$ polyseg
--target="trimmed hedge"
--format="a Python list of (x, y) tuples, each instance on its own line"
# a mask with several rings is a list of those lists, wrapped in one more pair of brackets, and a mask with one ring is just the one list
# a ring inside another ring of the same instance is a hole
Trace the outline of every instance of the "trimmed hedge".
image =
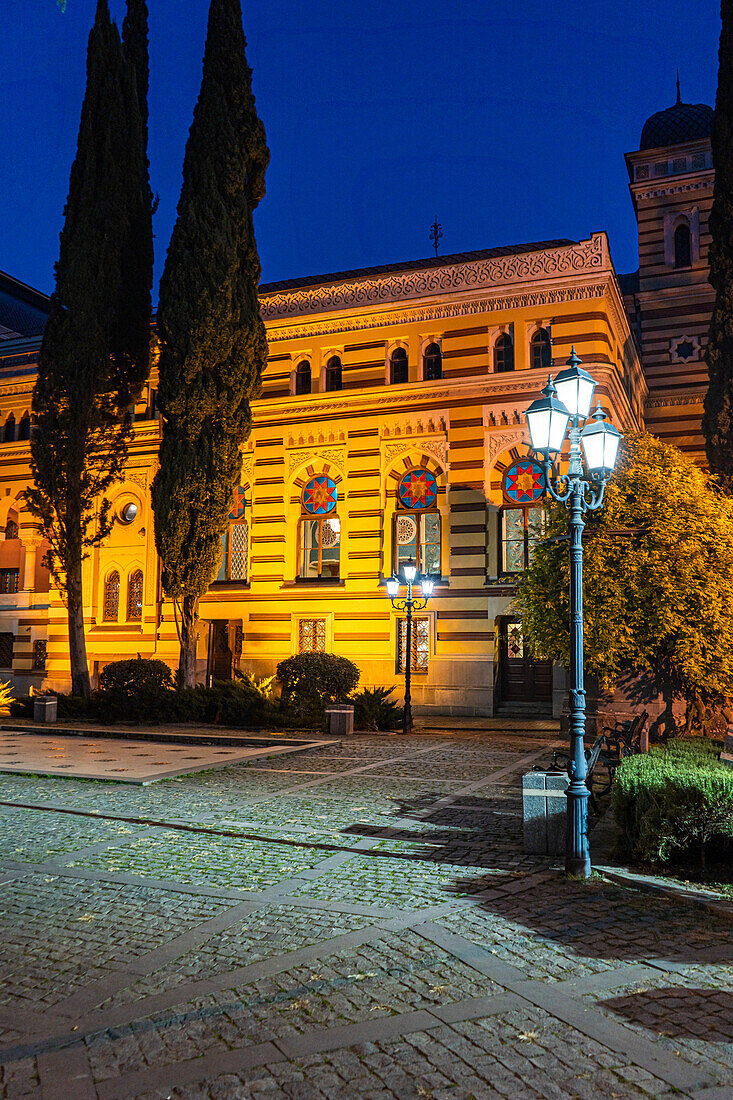
[(325, 708), (330, 704), (347, 702), (358, 685), (360, 671), (354, 663), (346, 658), (332, 654), (309, 652), (298, 654), (280, 662), (277, 667), (277, 677), (282, 687), (280, 708), (291, 713), (295, 718), (318, 725), (324, 721)]
[(647, 753), (626, 758), (617, 771), (612, 791), (612, 804), (621, 835), (621, 843), (626, 853), (639, 861), (666, 864), (697, 858), (703, 868), (709, 848), (726, 848), (733, 837), (733, 770), (718, 760), (719, 747), (714, 741), (699, 739), (672, 739), (665, 748), (653, 748)]

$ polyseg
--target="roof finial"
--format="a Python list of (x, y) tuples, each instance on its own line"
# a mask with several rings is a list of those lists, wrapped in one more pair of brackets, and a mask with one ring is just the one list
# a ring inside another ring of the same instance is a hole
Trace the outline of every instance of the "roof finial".
[(679, 69), (677, 69), (676, 87), (677, 91), (677, 99), (676, 101), (677, 105), (681, 104), (680, 84)]

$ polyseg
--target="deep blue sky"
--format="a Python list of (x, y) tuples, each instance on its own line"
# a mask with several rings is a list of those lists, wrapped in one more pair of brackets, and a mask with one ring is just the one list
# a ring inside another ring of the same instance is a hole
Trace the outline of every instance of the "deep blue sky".
[[(558, 237), (580, 238), (606, 228), (619, 272), (637, 267), (635, 230), (623, 154), (636, 146), (646, 116), (674, 102), (675, 68), (680, 67), (683, 100), (715, 102), (719, 0), (430, 0), (244, 0), (244, 21), (259, 113), (265, 122), (272, 158), (256, 225), (264, 282), (430, 255), (429, 227), (436, 212), (444, 230), (442, 253)], [(49, 292), (83, 95), (86, 40), (97, 0), (70, 0), (63, 15), (52, 0), (0, 0), (0, 35), (4, 55), (0, 125), (2, 204), (0, 269)], [(156, 219), (156, 288), (175, 214), (185, 142), (200, 80), (208, 0), (151, 0), (151, 183), (161, 200)], [(121, 24), (125, 0), (110, 0), (111, 10)]]

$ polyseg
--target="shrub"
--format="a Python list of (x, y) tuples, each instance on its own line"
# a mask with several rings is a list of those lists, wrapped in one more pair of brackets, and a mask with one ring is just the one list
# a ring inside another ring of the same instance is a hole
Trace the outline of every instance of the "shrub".
[(403, 712), (396, 702), (389, 697), (395, 689), (393, 685), (389, 688), (367, 688), (353, 695), (350, 700), (354, 705), (354, 729), (383, 730), (389, 730), (397, 728), (401, 725)]
[(138, 658), (112, 662), (106, 665), (100, 674), (99, 683), (100, 691), (118, 697), (135, 697), (157, 691), (172, 690), (174, 686), (172, 670), (165, 662), (157, 659)]
[(733, 771), (718, 760), (715, 743), (700, 738), (692, 740), (671, 740), (665, 748), (653, 748), (648, 753), (627, 758), (617, 771), (612, 794), (615, 817), (620, 828), (622, 845), (629, 855), (644, 862), (671, 863), (675, 858), (684, 860), (696, 851), (701, 866), (705, 865), (706, 851), (711, 842), (721, 843), (733, 837)]
[(301, 653), (280, 662), (277, 667), (277, 676), (282, 686), (281, 707), (290, 711), (294, 718), (318, 724), (322, 723), (326, 706), (338, 702), (346, 702), (357, 686), (361, 674), (356, 665), (346, 658), (332, 654), (318, 653)]
[(10, 681), (0, 684), (0, 709), (9, 709), (15, 700), (11, 686)]

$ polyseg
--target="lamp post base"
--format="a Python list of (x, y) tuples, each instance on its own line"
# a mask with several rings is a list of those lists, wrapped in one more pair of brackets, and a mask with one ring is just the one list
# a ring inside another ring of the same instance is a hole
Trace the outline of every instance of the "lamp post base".
[(592, 873), (587, 828), (587, 804), (589, 796), (587, 788), (583, 782), (572, 781), (566, 792), (567, 802), (567, 837), (565, 871), (567, 875), (588, 879)]

